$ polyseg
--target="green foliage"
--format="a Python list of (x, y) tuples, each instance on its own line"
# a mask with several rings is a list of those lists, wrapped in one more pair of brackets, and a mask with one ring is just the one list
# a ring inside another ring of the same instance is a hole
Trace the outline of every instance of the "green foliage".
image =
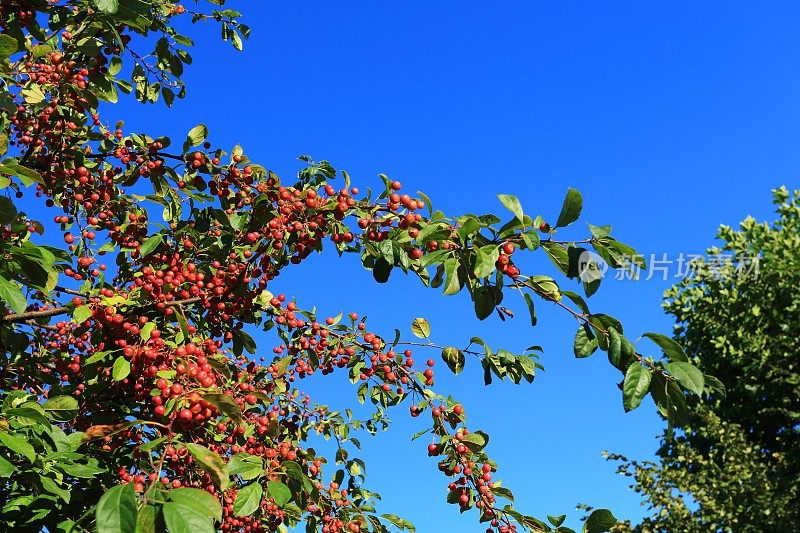
[(442, 352), (442, 359), (453, 373), (457, 375), (463, 370), (465, 363), (465, 356), (463, 351), (453, 347), (447, 347)]
[(569, 188), (563, 203), (562, 208), (556, 223), (556, 227), (565, 227), (578, 219), (583, 205), (583, 201), (581, 193), (579, 191)]
[(234, 514), (237, 516), (248, 516), (254, 513), (259, 506), (263, 496), (263, 486), (258, 482), (254, 482), (240, 488), (234, 502)]
[(652, 377), (652, 371), (638, 362), (632, 362), (626, 372), (623, 385), (623, 400), (626, 411), (632, 410), (639, 406), (642, 400), (648, 391)]
[[(665, 309), (676, 318), (676, 341), (650, 336), (673, 360), (666, 366), (679, 383), (699, 396), (687, 398), (690, 416), (687, 426), (679, 433), (665, 432), (658, 452), (659, 462), (633, 461), (615, 454), (609, 458), (621, 462), (619, 472), (634, 479), (633, 488), (642, 495), (651, 513), (641, 524), (619, 526), (620, 531), (697, 533), (711, 531), (741, 532), (792, 531), (800, 521), (800, 376), (796, 362), (800, 347), (800, 237), (800, 191), (773, 190), (778, 219), (772, 223), (758, 223), (749, 216), (736, 230), (723, 225), (717, 233), (723, 244), (708, 250), (708, 258), (728, 256), (729, 261), (707, 260), (694, 265), (695, 276), (683, 280), (666, 293)], [(639, 379), (634, 376), (626, 380), (626, 391)], [(722, 385), (727, 395), (718, 394)], [(751, 263), (757, 257), (757, 270)]]
[(136, 494), (131, 484), (113, 486), (99, 500), (96, 511), (96, 520), (98, 533), (115, 533), (134, 530), (137, 519), (137, 499)]
[[(404, 194), (400, 183), (380, 174), (383, 188), (361, 193), (329, 163), (304, 156), (296, 179), (284, 180), (248, 156), (240, 144), (229, 150), (211, 145), (209, 128), (199, 123), (182, 140), (131, 130), (105, 116), (128, 93), (141, 103), (172, 105), (187, 93), (182, 79), (194, 41), (179, 32), (175, 18), (219, 24), (222, 38), (240, 50), (251, 29), (221, 0), (198, 1), (190, 10), (169, 0), (38, 0), (0, 5), (0, 254), (0, 511), (8, 531), (132, 532), (282, 531), (304, 523), (307, 531), (415, 531), (404, 518), (376, 512), (377, 495), (366, 488), (366, 465), (357, 455), (362, 434), (373, 435), (389, 426), (388, 409), (405, 403), (412, 418), (429, 411), (429, 425), (415, 436), (430, 435), (429, 452), (448, 481), (446, 500), (496, 530), (568, 531), (562, 515), (548, 517), (550, 524), (515, 510), (515, 494), (496, 477), (499, 467), (489, 458), (489, 435), (467, 424), (463, 405), (434, 391), (434, 359), (415, 364), (411, 350), (440, 355), (449, 370), (458, 375), (470, 359), (481, 365), (486, 386), (495, 379), (533, 383), (542, 349), (534, 345), (518, 353), (492, 348), (476, 336), (463, 348), (437, 345), (427, 319), (415, 318), (408, 341), (398, 330), (393, 340), (372, 331), (357, 313), (324, 318), (290, 298), (267, 290), (280, 272), (327, 250), (357, 255), (379, 284), (400, 273), (416, 276), (423, 285), (463, 299), (479, 319), (512, 319), (521, 308), (536, 327), (535, 300), (556, 305), (581, 325), (574, 346), (578, 358), (602, 350), (623, 376), (623, 408), (634, 409), (648, 392), (674, 424), (686, 419), (686, 394), (721, 390), (721, 384), (675, 354), (683, 349), (665, 337), (649, 334), (667, 357), (639, 354), (616, 318), (591, 311), (584, 298), (566, 287), (575, 282), (587, 299), (599, 289), (599, 281), (581, 280), (579, 261), (590, 248), (617, 269), (639, 265), (634, 249), (611, 237), (611, 227), (589, 225), (589, 237), (557, 241), (558, 233), (578, 219), (584, 202), (579, 192), (569, 188), (555, 226), (524, 212), (516, 195), (497, 195), (509, 213), (447, 215), (434, 209), (428, 196)], [(371, 405), (363, 419), (317, 404), (299, 392), (298, 382), (311, 375), (347, 372), (359, 403)], [(536, 252), (549, 258), (561, 278), (520, 271), (516, 258)], [(16, 199), (28, 194), (54, 215), (46, 225), (29, 217)], [(598, 510), (587, 520), (586, 531), (602, 531), (616, 521), (609, 511)], [(337, 443), (332, 456), (318, 455), (313, 444), (321, 439)], [(45, 232), (64, 236), (61, 248), (43, 244)], [(278, 339), (278, 346), (267, 346), (267, 331)]]
[(616, 524), (617, 520), (611, 512), (605, 509), (599, 509), (594, 511), (589, 515), (584, 523), (583, 533), (598, 533), (609, 530), (611, 528)]
[[(635, 489), (645, 497), (651, 515), (638, 524), (623, 523), (612, 530), (620, 532), (630, 531), (645, 533), (680, 531), (690, 533), (717, 531), (753, 533), (767, 531), (791, 531), (799, 518), (796, 504), (800, 495), (796, 478), (783, 478), (784, 456), (766, 454), (751, 443), (742, 427), (737, 424), (722, 421), (711, 410), (701, 409), (694, 417), (696, 425), (692, 427), (691, 441), (683, 436), (664, 440), (659, 451), (659, 461), (633, 461), (619, 454), (609, 454), (607, 458), (621, 463), (618, 472), (631, 478)], [(702, 440), (714, 446), (703, 451), (693, 443)]]

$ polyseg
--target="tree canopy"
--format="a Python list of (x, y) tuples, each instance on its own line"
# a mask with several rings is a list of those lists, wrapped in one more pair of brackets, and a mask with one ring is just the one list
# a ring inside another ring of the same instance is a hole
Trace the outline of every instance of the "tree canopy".
[(800, 322), (800, 190), (788, 191), (785, 187), (772, 191), (778, 219), (770, 224), (747, 217), (737, 229), (721, 225), (717, 236), (723, 243), (708, 250), (708, 260), (696, 262), (693, 276), (685, 279), (666, 292), (664, 308), (676, 319), (675, 338), (701, 370), (721, 379), (728, 393), (705, 402), (693, 398), (691, 421), (677, 436), (666, 431), (658, 451), (659, 462), (632, 462), (616, 454), (610, 458), (623, 460), (619, 471), (634, 478), (634, 489), (642, 494), (653, 514), (632, 530), (639, 531), (721, 531), (742, 532), (791, 531), (800, 521)]

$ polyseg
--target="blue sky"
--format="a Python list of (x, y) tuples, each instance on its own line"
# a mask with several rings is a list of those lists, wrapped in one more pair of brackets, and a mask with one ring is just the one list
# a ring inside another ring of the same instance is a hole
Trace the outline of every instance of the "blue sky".
[[(288, 178), (299, 169), (295, 157), (305, 152), (349, 171), (358, 186), (378, 185), (381, 171), (432, 197), (435, 206), (450, 214), (504, 212), (496, 193), (517, 194), (527, 212), (555, 219), (567, 186), (584, 192), (583, 220), (563, 234), (579, 238), (588, 233), (582, 221), (613, 225), (616, 236), (646, 253), (698, 253), (711, 244), (719, 223), (735, 224), (748, 214), (767, 220), (771, 215), (770, 187), (799, 185), (800, 63), (798, 28), (800, 9), (793, 3), (695, 2), (646, 3), (506, 2), (229, 2), (246, 13), (253, 35), (240, 54), (219, 42), (217, 28), (194, 28), (198, 47), (186, 77), (190, 95), (168, 110), (126, 102), (105, 111), (105, 119), (125, 118), (126, 130), (173, 135), (179, 140), (198, 121), (208, 124), (214, 145), (242, 144), (249, 156)], [(501, 466), (497, 477), (516, 492), (518, 509), (536, 515), (570, 513), (567, 524), (579, 529), (577, 502), (611, 508), (620, 519), (642, 517), (638, 499), (600, 454), (604, 448), (644, 459), (652, 456), (661, 424), (649, 399), (637, 412), (624, 414), (616, 383), (621, 377), (601, 356), (576, 361), (571, 352), (575, 321), (541, 303), (539, 327), (530, 328), (520, 300), (510, 305), (523, 316), (504, 324), (494, 317), (478, 322), (466, 294), (448, 297), (399, 276), (378, 287), (356, 258), (328, 254), (286, 272), (270, 287), (332, 316), (342, 310), (367, 314), (375, 331), (407, 330), (414, 316), (428, 317), (437, 342), (460, 345), (477, 333), (495, 346), (518, 351), (532, 344), (543, 345), (545, 370), (532, 385), (482, 384), (480, 368), (473, 359), (456, 380), (441, 367), (436, 389), (463, 399), (471, 426), (491, 433), (489, 452)], [(404, 407), (391, 413), (396, 425), (375, 439), (362, 438), (369, 486), (383, 495), (382, 511), (399, 513), (415, 522), (418, 531), (482, 531), (473, 512), (462, 516), (444, 501), (447, 482), (425, 453), (426, 440), (409, 441), (424, 421), (410, 420)], [(620, 318), (633, 339), (645, 331), (671, 332), (671, 322), (660, 310), (660, 297), (670, 280), (606, 281), (589, 305)], [(308, 384), (317, 397), (343, 408), (354, 403), (354, 389), (336, 376)], [(548, 275), (555, 271), (538, 253), (532, 265)], [(265, 336), (261, 343), (268, 356), (274, 339)]]

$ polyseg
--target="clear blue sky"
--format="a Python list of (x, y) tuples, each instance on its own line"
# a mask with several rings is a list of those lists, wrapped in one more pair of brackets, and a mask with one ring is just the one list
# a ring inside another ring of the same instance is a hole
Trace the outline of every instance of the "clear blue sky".
[[(229, 2), (245, 12), (253, 33), (242, 54), (219, 42), (217, 28), (196, 28), (198, 50), (186, 77), (190, 96), (168, 111), (127, 102), (106, 111), (106, 118), (126, 118), (126, 130), (173, 134), (179, 139), (199, 121), (208, 124), (213, 143), (230, 147), (240, 142), (250, 156), (288, 177), (300, 167), (293, 158), (305, 152), (348, 170), (360, 187), (377, 184), (380, 171), (402, 181), (409, 189), (426, 191), (437, 207), (449, 213), (503, 211), (495, 193), (516, 193), (528, 212), (555, 218), (568, 185), (582, 190), (585, 198), (584, 220), (613, 225), (616, 236), (647, 253), (699, 252), (712, 243), (719, 223), (734, 224), (749, 213), (762, 220), (771, 217), (770, 188), (782, 184), (798, 187), (800, 167), (800, 10), (796, 3), (708, 2), (633, 3), (543, 2), (325, 2)], [(599, 453), (606, 448), (638, 458), (651, 458), (661, 424), (649, 399), (638, 411), (624, 415), (616, 383), (621, 376), (600, 356), (576, 361), (571, 354), (574, 321), (541, 303), (539, 327), (531, 329), (520, 301), (511, 306), (524, 316), (504, 325), (495, 316), (482, 323), (474, 319), (467, 294), (447, 298), (413, 280), (397, 277), (379, 287), (353, 256), (338, 260), (335, 254), (317, 258), (281, 276), (272, 287), (332, 315), (341, 309), (366, 314), (377, 331), (405, 330), (414, 316), (429, 317), (437, 342), (459, 345), (477, 333), (495, 346), (518, 350), (532, 344), (543, 345), (545, 370), (531, 386), (484, 385), (474, 360), (456, 380), (441, 371), (436, 388), (464, 400), (471, 426), (491, 433), (489, 452), (500, 464), (499, 477), (516, 492), (519, 509), (536, 515), (570, 513), (568, 524), (579, 529), (577, 502), (610, 507), (618, 517), (636, 519), (642, 515), (637, 498)], [(426, 440), (409, 441), (424, 421), (408, 419), (405, 406), (393, 412), (394, 428), (375, 439), (363, 438), (369, 486), (383, 495), (382, 511), (399, 513), (415, 522), (419, 531), (483, 532), (473, 512), (463, 516), (444, 502), (446, 480), (425, 453)], [(633, 338), (646, 331), (671, 332), (671, 321), (660, 311), (660, 295), (670, 282), (606, 282), (589, 304), (620, 318)], [(321, 398), (343, 408), (354, 401), (354, 391), (335, 376), (308, 385)], [(265, 336), (261, 343), (267, 356), (274, 340)], [(582, 223), (568, 233), (577, 236), (586, 233)], [(542, 273), (554, 271), (540, 258)]]

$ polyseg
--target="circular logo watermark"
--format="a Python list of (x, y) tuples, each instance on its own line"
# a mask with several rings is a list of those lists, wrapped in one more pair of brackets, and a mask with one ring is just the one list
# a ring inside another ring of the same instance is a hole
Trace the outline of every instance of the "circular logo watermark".
[(581, 281), (585, 283), (589, 283), (601, 280), (609, 268), (607, 263), (597, 254), (587, 250), (583, 250), (578, 258), (578, 276)]

